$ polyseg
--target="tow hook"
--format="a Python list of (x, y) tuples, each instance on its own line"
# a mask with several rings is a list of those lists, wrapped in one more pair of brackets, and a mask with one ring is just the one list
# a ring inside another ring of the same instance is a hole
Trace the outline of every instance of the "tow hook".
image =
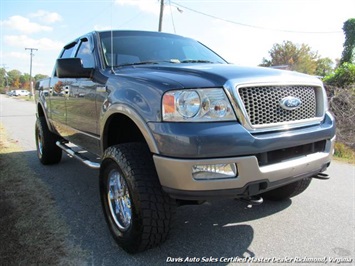
[(326, 174), (324, 173), (319, 173), (316, 175), (312, 177), (314, 178), (322, 180), (327, 180), (331, 178)]
[(239, 200), (245, 203), (246, 203), (248, 208), (252, 208), (253, 206), (260, 205), (263, 203), (263, 198), (259, 196), (251, 196), (247, 197), (241, 198)]

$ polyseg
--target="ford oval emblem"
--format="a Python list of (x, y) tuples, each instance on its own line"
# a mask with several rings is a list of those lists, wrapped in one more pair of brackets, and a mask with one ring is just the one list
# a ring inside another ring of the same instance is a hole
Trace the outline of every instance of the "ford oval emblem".
[(288, 110), (294, 110), (300, 108), (301, 104), (302, 106), (302, 101), (298, 98), (291, 96), (283, 98), (280, 102), (280, 105), (283, 109)]

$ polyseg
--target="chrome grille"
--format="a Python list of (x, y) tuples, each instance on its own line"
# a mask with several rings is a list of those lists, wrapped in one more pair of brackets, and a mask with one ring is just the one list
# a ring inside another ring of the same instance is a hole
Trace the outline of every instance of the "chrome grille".
[[(309, 119), (315, 118), (317, 113), (316, 88), (311, 86), (258, 86), (256, 87), (240, 87), (238, 90), (239, 94), (249, 117), (250, 123), (253, 125), (263, 125)], [(285, 110), (280, 105), (280, 101), (284, 98), (289, 96), (296, 97), (302, 101), (300, 108), (293, 110)]]

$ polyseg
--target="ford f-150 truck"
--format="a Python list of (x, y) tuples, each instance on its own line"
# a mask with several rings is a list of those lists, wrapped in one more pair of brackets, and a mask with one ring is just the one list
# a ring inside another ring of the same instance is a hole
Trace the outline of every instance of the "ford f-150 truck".
[[(104, 31), (87, 33), (64, 46), (55, 64), (52, 77), (36, 82), (36, 96), (37, 119), (35, 129), (37, 152), (40, 162), (45, 165), (59, 163), (64, 151), (90, 167), (99, 169), (99, 178), (101, 201), (106, 220), (114, 238), (120, 246), (130, 253), (142, 251), (160, 244), (167, 238), (176, 207), (183, 204), (201, 202), (209, 199), (226, 197), (244, 200), (253, 204), (260, 203), (262, 199), (281, 200), (287, 199), (303, 192), (314, 178), (327, 178), (324, 172), (330, 164), (335, 138), (335, 122), (328, 110), (326, 94), (322, 83), (318, 78), (294, 72), (258, 67), (243, 67), (230, 64), (203, 44), (192, 39), (166, 33), (135, 31)], [(100, 160), (91, 159), (84, 152), (98, 156)]]

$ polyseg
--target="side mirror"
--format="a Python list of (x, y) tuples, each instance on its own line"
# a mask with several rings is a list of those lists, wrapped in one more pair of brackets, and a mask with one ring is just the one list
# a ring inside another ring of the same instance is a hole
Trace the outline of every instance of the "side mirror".
[(37, 90), (41, 90), (44, 89), (40, 86), (40, 82), (38, 80), (35, 84), (35, 88), (33, 89)]
[(61, 58), (56, 60), (56, 73), (58, 78), (91, 78), (93, 73), (94, 68), (84, 68), (83, 66), (80, 58)]

